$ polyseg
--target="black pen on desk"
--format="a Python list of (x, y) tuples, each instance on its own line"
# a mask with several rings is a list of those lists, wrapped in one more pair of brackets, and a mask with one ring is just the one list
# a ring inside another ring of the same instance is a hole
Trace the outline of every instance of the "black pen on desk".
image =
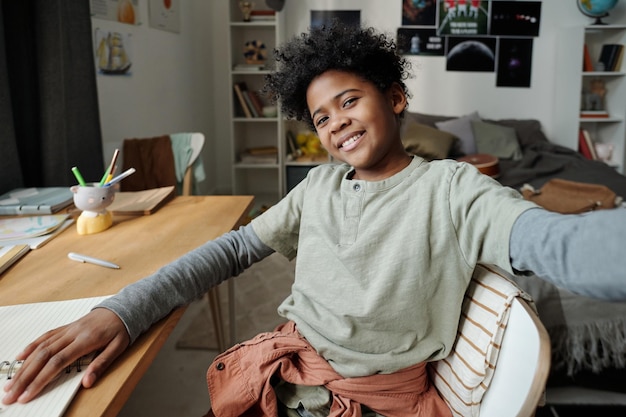
[(120, 266), (111, 262), (100, 259), (85, 255), (79, 254), (72, 252), (68, 253), (68, 258), (72, 260), (85, 263), (89, 263), (97, 265), (114, 269), (120, 269)]

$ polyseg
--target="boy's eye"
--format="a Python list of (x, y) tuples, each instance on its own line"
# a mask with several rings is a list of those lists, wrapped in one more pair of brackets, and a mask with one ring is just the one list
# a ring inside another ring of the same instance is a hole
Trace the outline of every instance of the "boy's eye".
[(316, 126), (320, 126), (324, 123), (325, 123), (328, 118), (327, 116), (323, 116), (318, 119), (315, 124)]
[(355, 97), (351, 97), (347, 99), (346, 99), (343, 104), (343, 107), (346, 107), (350, 105), (356, 101), (358, 99)]

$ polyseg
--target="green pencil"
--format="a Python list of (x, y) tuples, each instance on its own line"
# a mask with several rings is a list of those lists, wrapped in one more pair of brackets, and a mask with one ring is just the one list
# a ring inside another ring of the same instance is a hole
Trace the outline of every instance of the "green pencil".
[(73, 173), (78, 181), (79, 185), (84, 186), (86, 186), (86, 184), (82, 176), (77, 167), (72, 167), (71, 169)]

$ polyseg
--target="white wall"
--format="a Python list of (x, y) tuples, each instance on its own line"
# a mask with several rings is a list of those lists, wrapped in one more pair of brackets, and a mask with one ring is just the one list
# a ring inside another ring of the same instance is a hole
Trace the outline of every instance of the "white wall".
[[(546, 134), (550, 137), (554, 134), (553, 110), (559, 97), (555, 97), (554, 81), (557, 76), (555, 55), (557, 47), (567, 47), (567, 45), (557, 45), (556, 40), (559, 27), (586, 24), (591, 21), (579, 12), (574, 1), (552, 0), (542, 2), (542, 13), (539, 37), (534, 39), (531, 88), (496, 87), (496, 73), (466, 72), (447, 72), (444, 57), (408, 57), (413, 65), (414, 78), (409, 79), (407, 84), (413, 95), (409, 105), (410, 111), (426, 113), (459, 116), (476, 111), (484, 118), (534, 118), (540, 120)], [(374, 26), (383, 31), (395, 35), (402, 22), (401, 15), (401, 1), (365, 0), (305, 0), (291, 1), (287, 0), (286, 10), (289, 34), (304, 31), (308, 27), (310, 10), (332, 9), (337, 10), (361, 10), (362, 23)], [(616, 8), (615, 15), (620, 14)]]
[[(123, 138), (143, 138), (178, 132), (201, 132), (210, 138), (214, 130), (213, 95), (213, 63), (210, 40), (215, 37), (211, 32), (211, 27), (207, 22), (211, 15), (211, 4), (204, 0), (180, 0), (181, 31), (176, 33), (151, 28), (148, 23), (148, 1), (139, 1), (139, 25), (130, 25), (96, 18), (92, 18), (92, 28), (129, 34), (132, 64), (130, 76), (115, 76), (97, 75), (97, 80), (105, 162), (107, 164), (115, 148), (121, 148)], [(202, 193), (211, 193), (215, 187), (215, 176), (213, 160), (215, 152), (215, 141), (208, 139), (202, 154), (208, 179), (199, 185)]]
[[(142, 25), (136, 27), (93, 19), (94, 27), (133, 32), (134, 50), (133, 76), (128, 78), (98, 77), (104, 148), (106, 156), (126, 137), (144, 137), (169, 132), (194, 130), (204, 132), (207, 137), (207, 144), (203, 154), (208, 178), (202, 189), (209, 193), (229, 193), (231, 176), (229, 134), (227, 97), (233, 92), (228, 84), (227, 42), (228, 28), (228, 0), (181, 0), (182, 31), (179, 35), (148, 28), (147, 1), (140, 2)], [(539, 37), (534, 40), (531, 88), (510, 88), (496, 87), (496, 73), (446, 72), (444, 57), (412, 57), (415, 77), (407, 82), (413, 94), (409, 110), (433, 114), (462, 115), (476, 110), (483, 118), (535, 118), (540, 120), (548, 137), (557, 137), (553, 110), (560, 104), (555, 92), (555, 80), (571, 66), (582, 65), (578, 62), (564, 64), (556, 62), (557, 48), (568, 48), (557, 41), (560, 28), (589, 24), (591, 19), (583, 17), (572, 0), (547, 0), (542, 2), (542, 15)], [(288, 34), (294, 35), (308, 28), (310, 10), (361, 10), (362, 21), (394, 35), (401, 24), (401, 0), (287, 0), (283, 12), (286, 16)], [(614, 16), (626, 17), (626, 5), (624, 1), (613, 11)]]

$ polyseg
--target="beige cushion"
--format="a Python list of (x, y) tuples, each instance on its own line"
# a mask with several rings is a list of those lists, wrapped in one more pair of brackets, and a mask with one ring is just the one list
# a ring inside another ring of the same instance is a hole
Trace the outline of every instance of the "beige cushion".
[(418, 123), (408, 118), (403, 128), (401, 136), (406, 152), (420, 156), (427, 160), (442, 159), (448, 157), (449, 152), (453, 145), (458, 139), (455, 135), (437, 129), (426, 125)]
[(499, 270), (491, 266), (477, 265), (473, 276), (465, 295), (456, 340), (452, 352), (446, 359), (430, 363), (431, 377), (435, 386), (452, 411), (453, 416), (479, 416), (480, 402), (492, 379), (501, 343), (508, 320), (513, 297), (522, 297), (530, 301), (529, 296), (520, 289)]
[(487, 154), (495, 156), (501, 159), (507, 159), (518, 160), (522, 158), (522, 153), (517, 138), (516, 132), (514, 128), (485, 122), (476, 120), (471, 121), (477, 152), (483, 154)]

